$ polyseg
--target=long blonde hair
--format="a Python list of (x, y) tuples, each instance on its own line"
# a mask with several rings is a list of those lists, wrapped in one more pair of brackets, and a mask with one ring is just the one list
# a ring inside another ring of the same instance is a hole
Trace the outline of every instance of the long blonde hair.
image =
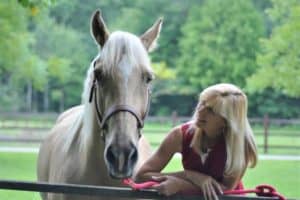
[[(205, 101), (207, 106), (211, 107), (215, 113), (220, 115), (227, 120), (227, 127), (224, 133), (225, 140), (226, 146), (227, 158), (225, 168), (224, 176), (229, 177), (234, 177), (241, 178), (242, 175), (247, 167), (254, 167), (257, 162), (257, 148), (254, 139), (254, 135), (248, 120), (247, 115), (248, 104), (247, 97), (237, 86), (230, 84), (223, 83), (211, 86), (207, 88), (200, 94), (199, 99), (199, 103)], [(196, 131), (195, 135), (199, 134), (203, 131), (195, 126)], [(193, 118), (195, 123), (196, 119), (196, 112)]]

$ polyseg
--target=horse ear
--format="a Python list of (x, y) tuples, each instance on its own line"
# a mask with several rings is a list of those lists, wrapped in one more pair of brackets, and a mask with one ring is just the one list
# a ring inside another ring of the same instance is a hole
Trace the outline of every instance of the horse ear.
[(101, 14), (100, 10), (98, 10), (92, 15), (91, 22), (91, 33), (96, 42), (102, 47), (103, 47), (109, 36), (109, 32), (101, 15)]
[(158, 38), (160, 33), (163, 20), (164, 19), (160, 18), (153, 24), (153, 26), (146, 31), (140, 38), (144, 46), (148, 52), (152, 51), (156, 46), (156, 42)]

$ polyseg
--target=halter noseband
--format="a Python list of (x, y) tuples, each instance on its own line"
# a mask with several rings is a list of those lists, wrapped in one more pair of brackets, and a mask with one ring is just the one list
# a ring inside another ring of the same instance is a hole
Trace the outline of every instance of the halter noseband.
[[(89, 102), (90, 104), (92, 101), (93, 95), (94, 97), (95, 106), (96, 110), (97, 118), (98, 123), (102, 131), (102, 135), (101, 136), (104, 140), (104, 136), (103, 131), (107, 125), (107, 122), (110, 117), (119, 112), (128, 112), (133, 115), (136, 119), (138, 123), (138, 128), (141, 129), (144, 127), (144, 121), (148, 113), (150, 105), (150, 93), (149, 88), (147, 93), (148, 95), (148, 99), (146, 111), (142, 116), (139, 115), (132, 106), (121, 104), (114, 105), (108, 108), (108, 110), (102, 115), (99, 109), (98, 103), (97, 100), (97, 80), (95, 77), (90, 91)], [(139, 132), (139, 136), (140, 138), (140, 134)]]

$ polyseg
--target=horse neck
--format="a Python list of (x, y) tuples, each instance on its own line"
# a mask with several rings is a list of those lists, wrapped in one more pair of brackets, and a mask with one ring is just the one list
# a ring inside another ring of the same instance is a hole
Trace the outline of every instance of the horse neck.
[(82, 129), (80, 135), (80, 141), (81, 151), (86, 154), (87, 157), (93, 157), (95, 153), (97, 156), (101, 156), (101, 158), (103, 157), (104, 147), (104, 143), (101, 137), (101, 130), (97, 121), (97, 117), (96, 112), (94, 108), (94, 102), (89, 103), (87, 102), (84, 107), (83, 118), (83, 124)]

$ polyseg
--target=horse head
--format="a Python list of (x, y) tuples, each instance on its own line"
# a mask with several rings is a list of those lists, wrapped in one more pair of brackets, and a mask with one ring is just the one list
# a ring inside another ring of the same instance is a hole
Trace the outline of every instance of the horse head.
[(153, 74), (148, 53), (153, 47), (159, 35), (161, 27), (162, 21), (160, 18), (150, 29), (148, 29), (142, 36), (138, 37), (130, 33), (119, 31), (111, 33), (110, 34), (99, 11), (96, 11), (93, 15), (91, 21), (91, 34), (101, 49), (100, 53), (93, 61), (94, 70), (93, 75), (93, 84), (90, 93), (90, 101), (94, 106), (100, 128), (100, 133), (105, 145), (104, 150), (104, 160), (109, 173), (114, 178), (122, 178), (132, 176), (134, 168), (137, 162), (139, 154), (138, 149), (138, 143), (147, 113), (149, 108), (150, 96), (150, 83), (153, 78)]

